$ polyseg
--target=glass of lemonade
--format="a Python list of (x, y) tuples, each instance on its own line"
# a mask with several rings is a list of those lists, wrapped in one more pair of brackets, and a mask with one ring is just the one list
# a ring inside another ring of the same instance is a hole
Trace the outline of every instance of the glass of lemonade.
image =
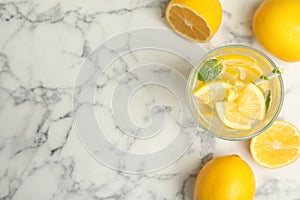
[(281, 109), (284, 96), (283, 82), (279, 70), (270, 58), (263, 53), (250, 47), (241, 45), (228, 45), (215, 49), (210, 52), (203, 58), (198, 66), (191, 71), (188, 81), (187, 93), (189, 105), (194, 118), (198, 122), (200, 127), (217, 137), (229, 140), (238, 140), (247, 139), (257, 135), (267, 129), (276, 119)]

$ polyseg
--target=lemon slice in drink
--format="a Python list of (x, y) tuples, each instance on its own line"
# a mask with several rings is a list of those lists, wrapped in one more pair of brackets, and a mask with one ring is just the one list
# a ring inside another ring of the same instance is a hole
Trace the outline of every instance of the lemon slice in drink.
[(227, 80), (231, 83), (233, 81), (237, 79), (239, 79), (245, 82), (250, 82), (260, 77), (263, 73), (263, 69), (258, 66), (254, 63), (247, 62), (245, 61), (234, 60), (230, 60), (228, 61), (224, 61), (223, 64), (225, 67), (224, 73), (222, 75), (223, 80)]
[(225, 100), (227, 91), (228, 89), (232, 88), (232, 85), (226, 82), (220, 81), (211, 81), (213, 82), (209, 82), (206, 84), (201, 85), (194, 90), (193, 93), (196, 98), (201, 102), (206, 104), (209, 105), (213, 106), (214, 102), (223, 101)]
[(261, 89), (254, 84), (250, 83), (238, 94), (238, 98), (233, 101), (227, 102), (219, 102), (215, 103), (216, 110), (219, 117), (222, 122), (228, 127), (234, 129), (243, 130), (247, 130), (251, 129), (251, 124), (258, 120), (263, 120), (265, 113), (265, 104), (264, 95)]

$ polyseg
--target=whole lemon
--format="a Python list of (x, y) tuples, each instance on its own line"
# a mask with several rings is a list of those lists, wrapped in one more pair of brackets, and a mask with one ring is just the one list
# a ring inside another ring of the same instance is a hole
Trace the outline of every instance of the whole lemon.
[(253, 29), (255, 36), (257, 39), (265, 49), (282, 60), (290, 62), (300, 61), (300, 0), (264, 0), (260, 5), (256, 11), (254, 16), (253, 25)]
[(199, 173), (196, 180), (194, 191), (194, 200), (251, 200), (254, 198), (255, 190), (255, 179), (252, 171), (248, 164), (237, 155), (230, 155), (216, 158), (208, 162), (202, 169)]

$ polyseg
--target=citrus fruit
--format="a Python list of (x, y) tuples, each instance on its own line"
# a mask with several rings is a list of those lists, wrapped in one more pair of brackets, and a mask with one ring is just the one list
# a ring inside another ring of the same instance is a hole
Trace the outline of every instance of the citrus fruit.
[(204, 103), (208, 105), (213, 105), (214, 102), (223, 101), (225, 100), (227, 88), (228, 89), (232, 87), (229, 83), (221, 81), (213, 81), (211, 82), (206, 83), (208, 84), (203, 84), (196, 88), (193, 92), (194, 95), (199, 101)]
[(250, 149), (253, 159), (260, 165), (264, 167), (271, 168), (277, 168), (285, 166), (295, 161), (299, 157), (300, 151), (300, 134), (297, 128), (293, 125), (287, 122), (278, 120), (273, 123), (266, 131), (259, 135), (251, 139), (250, 145)]
[(232, 60), (236, 61), (235, 60), (243, 61), (242, 62), (244, 61), (245, 63), (245, 61), (251, 63), (255, 63), (255, 59), (252, 58), (248, 56), (241, 54), (229, 53), (231, 54), (226, 54), (218, 56), (218, 60), (230, 61)]
[(252, 82), (252, 81), (257, 79), (264, 73), (260, 63), (257, 63), (254, 59), (241, 54), (229, 54), (227, 55), (223, 55), (218, 57), (218, 60), (222, 60), (223, 68), (223, 74), (221, 75), (223, 80), (226, 80), (230, 82), (228, 83), (234, 84), (235, 80), (239, 79), (243, 81), (244, 82)]
[(238, 93), (238, 97), (234, 99), (234, 101), (221, 102), (217, 102), (215, 105), (217, 113), (220, 119), (227, 127), (240, 130), (246, 130), (251, 129), (251, 124), (259, 120), (263, 120), (265, 113), (265, 102), (264, 95), (261, 89), (254, 84), (250, 82), (245, 88)]
[(251, 169), (247, 163), (237, 155), (230, 155), (216, 158), (210, 161), (202, 168), (197, 177), (194, 189), (194, 200), (253, 200), (255, 192), (255, 178), (253, 173)]
[(221, 22), (222, 16), (222, 8), (219, 0), (209, 0), (211, 1), (203, 0), (172, 0), (168, 5), (166, 9), (166, 19), (174, 31), (186, 38), (199, 42), (206, 42), (210, 40), (219, 28)]
[(250, 71), (258, 76), (262, 75), (263, 73), (263, 69), (254, 63), (253, 62), (249, 62), (244, 60), (226, 60), (225, 62), (224, 60), (223, 66), (224, 64), (226, 68), (231, 69), (241, 68)]
[(253, 29), (255, 36), (257, 39), (265, 49), (282, 60), (290, 62), (300, 61), (300, 0), (264, 0), (260, 5), (256, 11), (253, 21)]
[(262, 69), (257, 66), (253, 65), (242, 65), (237, 63), (233, 64), (233, 63), (231, 64), (223, 64), (226, 66), (226, 70), (225, 71), (222, 75), (222, 79), (224, 80), (228, 80), (229, 82), (233, 82), (238, 79), (243, 81), (244, 82), (250, 82), (259, 78), (263, 73)]
[(232, 69), (226, 68), (226, 71), (225, 69), (224, 73), (221, 74), (222, 80), (229, 82), (229, 83), (234, 84), (235, 80), (237, 80), (239, 77), (239, 70), (235, 69)]

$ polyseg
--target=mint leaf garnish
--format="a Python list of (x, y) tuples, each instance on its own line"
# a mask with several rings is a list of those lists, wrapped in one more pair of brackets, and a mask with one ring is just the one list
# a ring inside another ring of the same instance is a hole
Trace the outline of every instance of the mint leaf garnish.
[(216, 59), (211, 59), (204, 62), (204, 63), (200, 68), (199, 72), (198, 73), (198, 80), (203, 81), (209, 81), (214, 79), (219, 75), (222, 70), (222, 64)]
[(270, 104), (271, 98), (271, 94), (270, 90), (266, 90), (264, 93), (265, 100), (266, 112), (268, 111)]

